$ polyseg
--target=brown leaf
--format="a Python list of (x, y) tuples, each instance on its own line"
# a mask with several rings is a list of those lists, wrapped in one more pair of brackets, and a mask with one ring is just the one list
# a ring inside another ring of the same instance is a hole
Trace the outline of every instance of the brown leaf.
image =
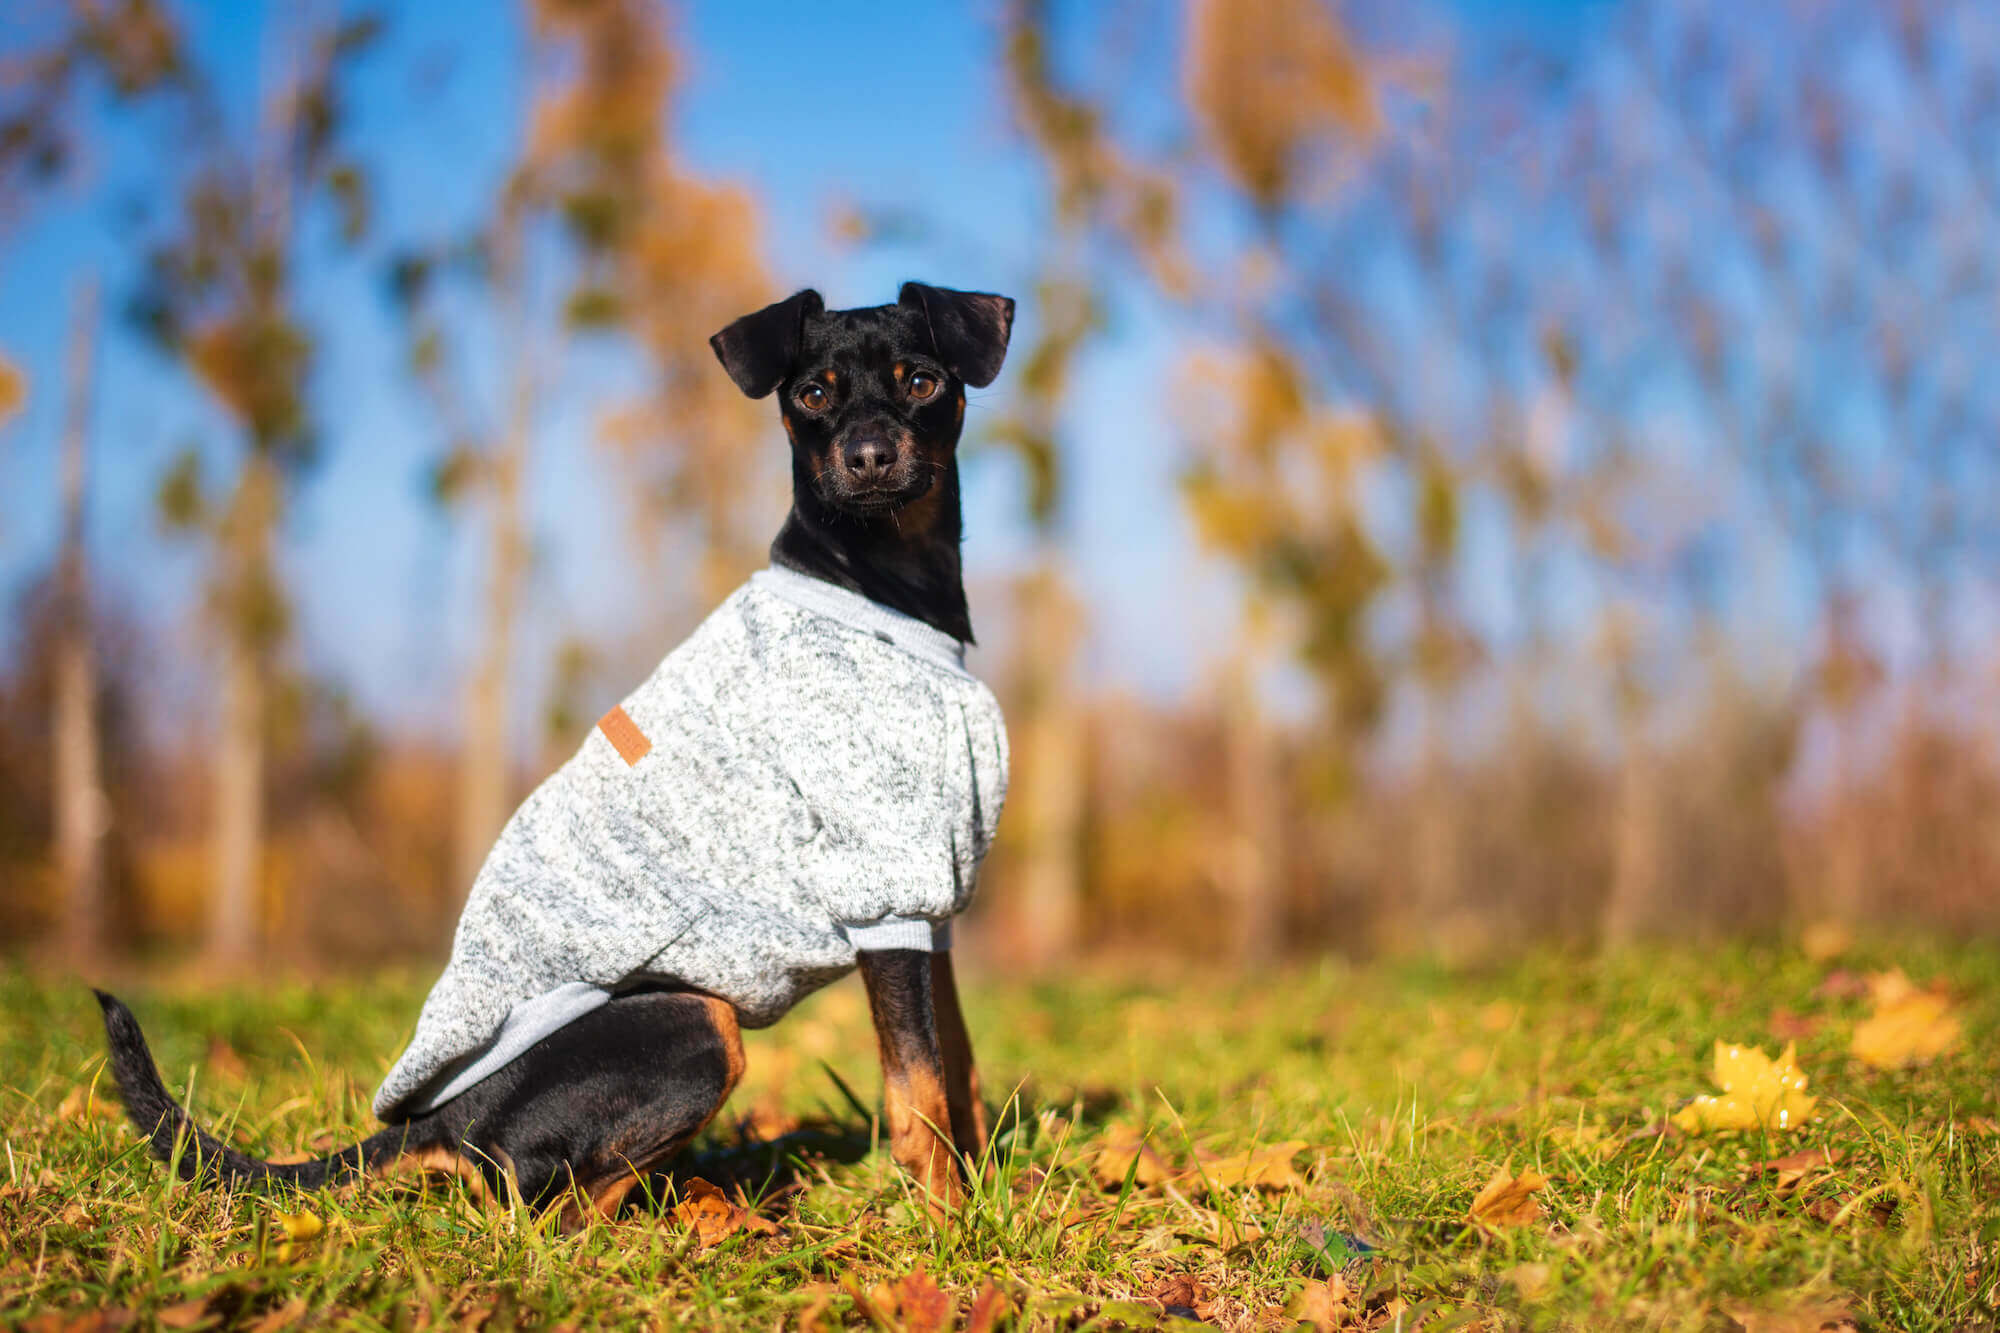
[(219, 1035), (210, 1038), (207, 1055), (207, 1063), (211, 1072), (234, 1081), (244, 1080), (248, 1073), (246, 1064), (230, 1043)]
[(743, 1231), (766, 1235), (778, 1234), (780, 1229), (776, 1223), (741, 1207), (729, 1200), (720, 1188), (702, 1178), (693, 1178), (681, 1186), (673, 1214), (676, 1221), (693, 1227), (700, 1245), (707, 1248)]
[(929, 1276), (920, 1263), (908, 1274), (887, 1286), (888, 1297), (903, 1333), (942, 1333), (952, 1320), (953, 1305), (950, 1299)]
[(1774, 1013), (1768, 1025), (1769, 1032), (1779, 1040), (1789, 1042), (1809, 1039), (1818, 1034), (1824, 1026), (1825, 1020), (1817, 1016), (1797, 1014), (1785, 1007), (1780, 1007)]
[(1545, 1187), (1547, 1179), (1539, 1173), (1529, 1169), (1516, 1176), (1509, 1167), (1501, 1167), (1474, 1198), (1469, 1214), (1470, 1220), (1485, 1228), (1527, 1225), (1537, 1220), (1541, 1214), (1540, 1204), (1533, 1196)]
[(1742, 1306), (1725, 1307), (1724, 1312), (1734, 1333), (1858, 1333), (1859, 1325), (1842, 1306), (1813, 1305), (1777, 1310), (1757, 1310)]
[(1200, 1177), (1216, 1188), (1227, 1189), (1249, 1186), (1268, 1191), (1281, 1191), (1301, 1188), (1306, 1181), (1291, 1165), (1292, 1158), (1307, 1147), (1304, 1141), (1291, 1140), (1275, 1145), (1203, 1162), (1199, 1169)]
[(305, 1315), (309, 1305), (303, 1298), (293, 1297), (266, 1313), (248, 1326), (247, 1333), (275, 1333), (296, 1323)]
[(1198, 1319), (1207, 1319), (1213, 1308), (1213, 1293), (1200, 1280), (1189, 1274), (1175, 1274), (1163, 1279), (1148, 1295), (1161, 1305), (1163, 1314)]
[(2000, 1120), (1982, 1116), (1971, 1116), (1960, 1122), (1967, 1132), (1990, 1137), (2000, 1137)]
[(1310, 1281), (1285, 1307), (1283, 1313), (1293, 1319), (1310, 1325), (1320, 1333), (1346, 1326), (1359, 1312), (1357, 1295), (1341, 1275), (1337, 1274), (1323, 1282)]
[(798, 1316), (796, 1326), (798, 1333), (825, 1333), (827, 1311), (833, 1295), (838, 1289), (828, 1284), (818, 1283), (802, 1289), (801, 1293), (810, 1298)]
[[(1129, 1172), (1137, 1188), (1155, 1185), (1168, 1178), (1169, 1172), (1165, 1163), (1136, 1128), (1119, 1124), (1109, 1130), (1092, 1163), (1092, 1174), (1099, 1186), (1108, 1190), (1122, 1190)], [(1133, 1170), (1135, 1159), (1138, 1167)]]
[(154, 1317), (163, 1327), (175, 1329), (194, 1329), (206, 1322), (208, 1315), (206, 1299), (195, 1299), (164, 1307), (154, 1312)]
[(1844, 999), (1857, 998), (1869, 993), (1869, 983), (1860, 974), (1847, 969), (1837, 968), (1826, 975), (1813, 994), (1824, 999)]
[(70, 1311), (46, 1311), (30, 1317), (20, 1325), (22, 1333), (117, 1333), (137, 1321), (134, 1312), (120, 1307), (78, 1312)]
[(1777, 1188), (1782, 1192), (1788, 1191), (1812, 1171), (1838, 1164), (1846, 1155), (1843, 1149), (1802, 1151), (1759, 1163), (1748, 1169), (1751, 1175), (1774, 1171), (1778, 1175)]
[(1011, 1303), (1004, 1291), (990, 1278), (983, 1282), (973, 1301), (967, 1316), (965, 1333), (991, 1333), (1011, 1311)]

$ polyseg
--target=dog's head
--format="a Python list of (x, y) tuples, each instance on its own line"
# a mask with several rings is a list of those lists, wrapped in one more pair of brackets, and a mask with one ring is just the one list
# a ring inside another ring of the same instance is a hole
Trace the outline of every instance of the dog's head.
[(756, 399), (777, 391), (783, 424), (791, 441), (798, 483), (837, 511), (859, 516), (886, 515), (927, 495), (948, 469), (963, 425), (966, 386), (983, 387), (995, 379), (1005, 358), (1015, 303), (1007, 297), (937, 288), (906, 282), (895, 305), (827, 312), (818, 293), (809, 289), (736, 321), (709, 340), (722, 365), (744, 394)]

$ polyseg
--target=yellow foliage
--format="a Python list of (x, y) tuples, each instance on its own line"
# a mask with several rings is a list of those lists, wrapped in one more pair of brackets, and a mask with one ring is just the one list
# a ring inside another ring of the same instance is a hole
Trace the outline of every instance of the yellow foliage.
[(1917, 990), (1899, 969), (1868, 978), (1875, 1013), (1856, 1027), (1849, 1051), (1866, 1065), (1878, 1069), (1909, 1068), (1926, 1064), (1956, 1049), (1962, 1037), (1962, 1026), (1948, 997), (1935, 990)]
[(25, 374), (9, 359), (0, 354), (0, 426), (4, 426), (24, 405), (27, 392), (27, 382)]
[(1223, 167), (1261, 206), (1276, 206), (1305, 175), (1306, 153), (1346, 138), (1366, 145), (1381, 128), (1374, 83), (1331, 9), (1317, 0), (1268, 0), (1251, 6), (1202, 0), (1188, 8), (1186, 95)]
[(1775, 1061), (1757, 1048), (1719, 1042), (1715, 1042), (1713, 1080), (1722, 1090), (1720, 1095), (1700, 1095), (1673, 1117), (1673, 1125), (1690, 1134), (1732, 1130), (1785, 1130), (1797, 1128), (1811, 1116), (1817, 1100), (1805, 1094), (1806, 1077), (1797, 1063), (1794, 1045), (1789, 1044)]

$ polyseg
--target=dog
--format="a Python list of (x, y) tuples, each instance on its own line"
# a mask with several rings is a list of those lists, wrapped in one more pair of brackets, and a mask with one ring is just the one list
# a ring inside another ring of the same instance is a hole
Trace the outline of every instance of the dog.
[(966, 1169), (984, 1150), (988, 1124), (949, 953), (949, 918), (966, 903), (1005, 796), (1006, 730), (990, 693), (962, 669), (972, 629), (960, 572), (962, 530), (957, 456), (967, 396), (999, 375), (1013, 325), (1010, 298), (906, 283), (893, 305), (830, 312), (810, 289), (737, 320), (710, 339), (721, 366), (749, 398), (776, 395), (792, 458), (792, 503), (764, 570), (729, 597), (513, 816), (469, 895), (448, 966), (375, 1103), (385, 1129), (315, 1161), (276, 1164), (240, 1153), (198, 1127), (165, 1087), (130, 1009), (99, 991), (113, 1071), (131, 1121), (183, 1180), (226, 1187), (320, 1187), (405, 1166), (455, 1171), (477, 1188), (564, 1208), (567, 1225), (606, 1214), (712, 1121), (744, 1071), (740, 1027), (772, 1023), (801, 996), (858, 967), (878, 1040), (890, 1151), (940, 1218), (963, 1202)]

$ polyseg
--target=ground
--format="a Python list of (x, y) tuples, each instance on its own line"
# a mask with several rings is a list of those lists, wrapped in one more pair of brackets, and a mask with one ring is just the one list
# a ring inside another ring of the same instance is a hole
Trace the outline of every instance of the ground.
[[(934, 1228), (872, 1139), (878, 1080), (858, 981), (832, 986), (773, 1031), (751, 1034), (745, 1086), (657, 1196), (581, 1233), (473, 1198), (448, 1179), (391, 1181), (304, 1198), (198, 1193), (170, 1180), (118, 1118), (102, 1074), (95, 1006), (79, 984), (0, 970), (0, 1327), (600, 1327), (623, 1322), (704, 1328), (1154, 1327), (1187, 1318), (1225, 1327), (1845, 1328), (1989, 1329), (2000, 1301), (2000, 949), (1902, 942), (1816, 961), (1793, 949), (1718, 948), (1590, 960), (1543, 954), (1477, 973), (1325, 962), (1235, 982), (1135, 969), (1025, 985), (990, 977), (967, 988), (990, 1103), (1006, 1108), (978, 1197), (949, 1229)], [(126, 988), (168, 1076), (205, 1122), (250, 1150), (274, 1155), (339, 1146), (368, 1128), (367, 1095), (408, 1032), (425, 977), (216, 989), (195, 977)], [(1687, 1135), (1669, 1119), (1711, 1084), (1716, 1040), (1773, 1053), (1791, 1041), (1816, 1103), (1794, 1129)], [(1856, 1028), (1872, 1010), (1866, 976), (1899, 966), (1958, 1026), (1920, 1068), (1877, 1070), (1850, 1053)]]

